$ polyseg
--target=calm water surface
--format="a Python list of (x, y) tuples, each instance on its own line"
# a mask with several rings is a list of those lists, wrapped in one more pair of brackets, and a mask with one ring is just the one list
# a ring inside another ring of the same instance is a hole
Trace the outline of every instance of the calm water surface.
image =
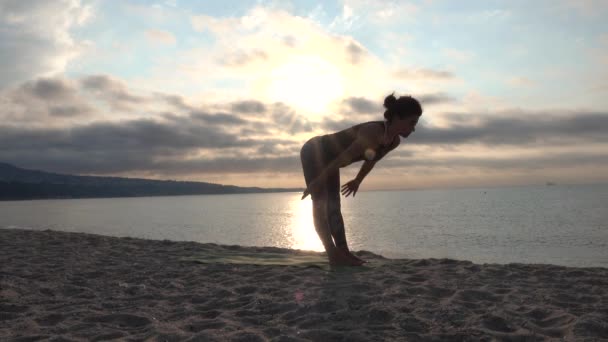
[[(342, 198), (342, 208), (349, 244), (353, 250), (367, 250), (390, 257), (420, 258), (445, 257), (484, 263), (547, 263), (571, 266), (608, 266), (608, 186), (557, 186), (474, 189), (362, 192), (354, 198)], [(0, 228), (48, 229), (156, 239), (185, 240), (254, 246), (272, 246), (323, 251), (313, 226), (310, 199), (301, 201), (299, 192), (274, 194), (218, 195), (105, 199), (51, 200), (0, 202)]]

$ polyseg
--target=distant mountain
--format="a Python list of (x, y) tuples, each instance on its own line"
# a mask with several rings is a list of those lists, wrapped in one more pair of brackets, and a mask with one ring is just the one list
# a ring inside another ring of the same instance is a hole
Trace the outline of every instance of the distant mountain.
[(291, 188), (273, 188), (241, 187), (201, 182), (193, 182), (112, 177), (83, 176), (53, 173), (43, 171), (23, 169), (7, 163), (0, 163), (0, 200), (46, 199), (57, 198), (82, 198), (115, 197), (164, 196), (210, 194), (264, 193), (277, 192), (289, 192), (300, 191), (303, 189)]

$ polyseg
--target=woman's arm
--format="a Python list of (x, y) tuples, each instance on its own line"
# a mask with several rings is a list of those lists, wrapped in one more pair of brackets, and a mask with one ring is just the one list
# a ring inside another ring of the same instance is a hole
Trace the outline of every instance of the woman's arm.
[(346, 198), (351, 194), (355, 196), (361, 183), (365, 177), (373, 168), (376, 163), (375, 161), (366, 161), (362, 165), (359, 172), (356, 177), (356, 178), (348, 182), (342, 186), (341, 192)]
[(372, 170), (376, 163), (376, 161), (370, 161), (366, 160), (362, 165), (355, 179), (356, 180), (357, 180), (360, 184), (367, 175)]
[(355, 196), (361, 183), (366, 176), (373, 168), (377, 162), (381, 159), (389, 152), (396, 148), (400, 144), (400, 140), (396, 139), (386, 152), (384, 154), (380, 155), (378, 159), (373, 161), (365, 160), (361, 168), (355, 179), (348, 182), (342, 186), (341, 192), (346, 198), (351, 194)]

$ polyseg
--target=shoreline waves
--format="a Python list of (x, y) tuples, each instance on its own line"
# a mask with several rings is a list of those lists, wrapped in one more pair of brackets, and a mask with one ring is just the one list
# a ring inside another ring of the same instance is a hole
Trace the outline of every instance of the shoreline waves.
[(608, 340), (608, 268), (581, 268), (539, 264), (481, 264), (449, 259), (389, 259), (364, 251), (354, 253), (371, 262), (364, 268), (349, 267), (330, 270), (324, 268), (280, 265), (251, 265), (244, 263), (199, 263), (188, 259), (195, 255), (212, 255), (218, 258), (236, 251), (245, 256), (263, 253), (322, 257), (324, 253), (300, 251), (269, 247), (250, 247), (111, 237), (91, 234), (13, 229), (0, 229), (0, 341), (54, 339), (78, 341), (123, 340), (174, 341), (465, 341)]

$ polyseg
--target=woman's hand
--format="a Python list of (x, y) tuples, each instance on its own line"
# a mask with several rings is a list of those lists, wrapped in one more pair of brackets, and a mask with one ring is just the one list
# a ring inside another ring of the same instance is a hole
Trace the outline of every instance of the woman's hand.
[(352, 194), (354, 198), (356, 193), (357, 192), (360, 185), (360, 183), (357, 179), (353, 179), (342, 186), (341, 190), (342, 196), (343, 194), (346, 198), (347, 197), (351, 194)]
[(309, 189), (307, 188), (306, 188), (303, 193), (303, 195), (301, 199), (302, 200), (306, 198), (310, 193)]
[(311, 182), (308, 186), (303, 193), (301, 200), (305, 199), (311, 192), (314, 192), (319, 190), (318, 187), (323, 183), (318, 180), (314, 180), (316, 181)]

